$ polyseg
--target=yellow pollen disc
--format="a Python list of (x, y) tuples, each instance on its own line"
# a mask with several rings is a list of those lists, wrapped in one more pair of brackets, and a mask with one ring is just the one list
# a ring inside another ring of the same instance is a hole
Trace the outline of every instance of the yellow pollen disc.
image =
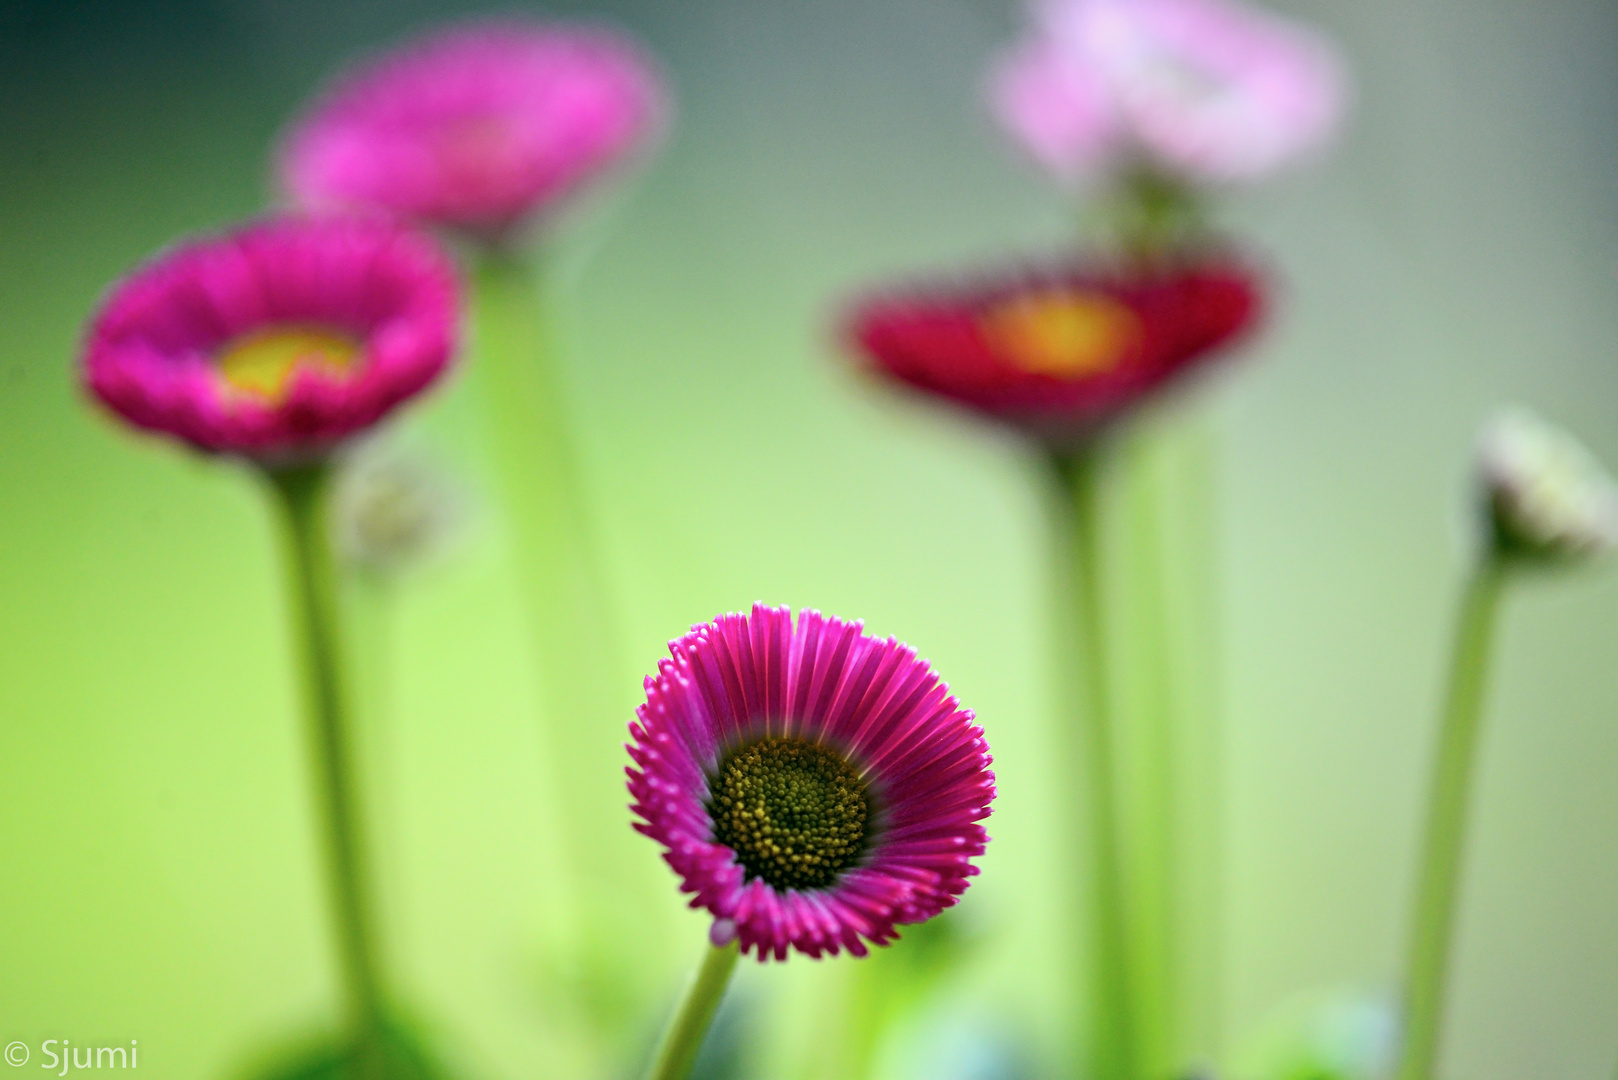
[(1050, 290), (1021, 295), (990, 309), (981, 318), (980, 326), (989, 345), (1020, 370), (1062, 378), (1071, 378), (1102, 373), (1115, 367), (1138, 341), (1142, 331), (1140, 319), (1127, 305), (1102, 294)]
[(272, 327), (247, 334), (230, 343), (218, 356), (217, 363), (221, 375), (232, 388), (277, 404), (285, 398), (295, 373), (300, 370), (313, 370), (332, 375), (343, 375), (349, 371), (360, 354), (360, 343), (340, 332), (308, 327)]

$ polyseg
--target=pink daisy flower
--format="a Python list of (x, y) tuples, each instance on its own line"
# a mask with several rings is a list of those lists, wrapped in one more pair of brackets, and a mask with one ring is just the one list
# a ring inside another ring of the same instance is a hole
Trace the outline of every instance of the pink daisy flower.
[(1259, 277), (1237, 262), (1206, 257), (1145, 272), (1079, 266), (1043, 271), (1026, 270), (975, 284), (922, 287), (869, 298), (856, 307), (845, 332), (852, 348), (879, 374), (1025, 429), (1054, 447), (1072, 447), (1086, 439), (1166, 383), (1207, 362), (1254, 328), (1262, 315), (1263, 297)]
[(989, 838), (981, 825), (995, 793), (987, 745), (970, 711), (962, 709), (927, 663), (896, 639), (867, 636), (862, 625), (803, 611), (794, 625), (790, 609), (755, 606), (750, 615), (727, 614), (673, 642), (631, 727), (629, 779), (637, 830), (659, 842), (695, 906), (712, 912), (715, 945), (738, 939), (743, 951), (784, 960), (790, 947), (813, 957), (845, 950), (859, 956), (898, 937), (895, 926), (924, 921), (957, 902)]
[(1032, 38), (1008, 49), (990, 70), (989, 99), (997, 120), (1031, 158), (1063, 183), (1077, 183), (1119, 158), (1120, 124), (1108, 89), (1096, 68), (1076, 61), (1060, 45), (1042, 38)]
[(457, 276), (448, 257), (427, 237), (375, 219), (279, 217), (255, 223), (228, 235), (192, 241), (164, 253), (120, 282), (102, 304), (83, 345), (82, 376), (91, 394), (137, 427), (167, 433), (204, 450), (277, 462), (319, 456), (425, 389), (445, 370), (456, 348), (459, 312)]
[(280, 153), (280, 173), (286, 189), (305, 205), (378, 208), (412, 219), (495, 237), (551, 204), (649, 140), (665, 110), (664, 95), (651, 63), (635, 43), (607, 29), (512, 20), (444, 29), (357, 67), (339, 79), (291, 130)]
[(1034, 32), (1004, 55), (991, 72), (989, 94), (996, 115), (1008, 132), (1057, 177), (1070, 182), (1100, 171), (1143, 164), (1182, 179), (1214, 183), (1247, 181), (1267, 175), (1328, 143), (1337, 130), (1348, 96), (1343, 65), (1331, 44), (1314, 30), (1234, 0), (1042, 0), (1034, 5)]

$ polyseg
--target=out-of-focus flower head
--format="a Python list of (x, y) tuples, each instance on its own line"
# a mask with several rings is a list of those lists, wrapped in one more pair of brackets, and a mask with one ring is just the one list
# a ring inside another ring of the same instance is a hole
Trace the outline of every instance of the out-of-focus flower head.
[(1389, 996), (1342, 990), (1326, 990), (1303, 995), (1273, 1012), (1237, 1051), (1231, 1080), (1388, 1080), (1397, 1064), (1401, 1038), (1399, 1011)]
[(731, 614), (699, 626), (672, 644), (631, 727), (629, 779), (637, 830), (659, 842), (692, 902), (715, 916), (709, 936), (716, 946), (739, 940), (742, 951), (783, 960), (791, 948), (814, 957), (846, 950), (859, 956), (898, 937), (896, 925), (923, 922), (954, 904), (967, 887), (988, 839), (981, 822), (996, 793), (984, 734), (923, 659), (905, 644), (864, 634), (862, 624), (801, 611), (755, 605), (750, 615)]
[(1054, 448), (1073, 448), (1139, 404), (1153, 390), (1209, 360), (1256, 325), (1263, 311), (1259, 277), (1236, 261), (1207, 257), (1143, 273), (1129, 268), (1080, 267), (1016, 273), (984, 284), (919, 288), (878, 295), (856, 306), (845, 334), (854, 350), (878, 373), (1024, 429)]
[(258, 222), (226, 235), (184, 243), (133, 272), (112, 290), (94, 319), (83, 348), (82, 376), (91, 393), (132, 425), (173, 435), (203, 450), (241, 455), (272, 464), (321, 456), (425, 389), (445, 370), (456, 350), (460, 313), (457, 277), (449, 257), (428, 237), (375, 218), (286, 216)]
[(1477, 450), (1477, 468), (1495, 543), (1502, 553), (1543, 559), (1564, 560), (1605, 554), (1618, 545), (1618, 486), (1598, 462), (1574, 437), (1525, 411), (1518, 408), (1501, 414), (1484, 429)]
[(441, 465), (421, 451), (369, 441), (342, 458), (330, 508), (337, 550), (354, 566), (374, 575), (389, 576), (417, 565), (443, 550), (466, 519), (468, 496)]
[(1022, 1032), (1006, 1029), (1003, 1022), (984, 1015), (984, 1010), (953, 1004), (929, 1010), (920, 1024), (913, 1021), (899, 1026), (897, 1069), (891, 1074), (913, 1080), (1033, 1080), (1039, 1074), (1027, 1046), (1029, 1040)]
[(637, 44), (618, 32), (599, 27), (509, 19), (442, 29), (344, 73), (293, 127), (282, 145), (278, 169), (285, 188), (303, 205), (375, 208), (422, 222), (461, 229), (485, 239), (497, 239), (646, 144), (657, 131), (668, 104), (654, 66)]
[(1009, 134), (1037, 161), (1064, 183), (1144, 171), (1195, 184), (1219, 184), (1257, 180), (1326, 145), (1335, 133), (1348, 99), (1345, 68), (1332, 44), (1314, 30), (1233, 0), (1034, 0), (1032, 30), (994, 62), (988, 89), (993, 113)]

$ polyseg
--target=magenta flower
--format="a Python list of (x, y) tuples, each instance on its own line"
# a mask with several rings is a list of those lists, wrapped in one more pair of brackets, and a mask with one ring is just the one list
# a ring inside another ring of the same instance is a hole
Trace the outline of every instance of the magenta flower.
[(1005, 54), (991, 72), (989, 91), (994, 112), (1003, 126), (1038, 162), (1067, 182), (1104, 171), (1144, 166), (1187, 180), (1219, 183), (1257, 179), (1326, 144), (1336, 131), (1347, 97), (1344, 68), (1330, 42), (1310, 29), (1232, 0), (1039, 0), (1032, 34)]
[(637, 830), (661, 843), (692, 903), (713, 913), (715, 945), (739, 938), (742, 950), (783, 960), (790, 946), (813, 957), (846, 949), (857, 956), (896, 938), (896, 925), (923, 921), (954, 904), (978, 870), (970, 861), (984, 852), (988, 836), (981, 825), (995, 793), (987, 745), (969, 710), (962, 710), (932, 669), (908, 645), (863, 634), (863, 625), (804, 611), (794, 627), (790, 609), (755, 606), (750, 615), (725, 615), (673, 642), (631, 726), (629, 781)]
[(300, 202), (314, 207), (373, 207), (413, 219), (495, 237), (552, 203), (647, 141), (665, 110), (664, 96), (651, 64), (634, 42), (606, 29), (511, 20), (457, 27), (433, 34), (361, 66), (341, 78), (292, 129), (281, 150), (280, 171), (285, 188)]
[(447, 256), (427, 237), (375, 219), (282, 217), (263, 221), (222, 237), (196, 240), (163, 254), (119, 283), (102, 305), (83, 346), (83, 378), (90, 392), (135, 426), (170, 434), (204, 450), (278, 461), (318, 456), (346, 437), (366, 428), (437, 379), (456, 348), (459, 306), (456, 274)]

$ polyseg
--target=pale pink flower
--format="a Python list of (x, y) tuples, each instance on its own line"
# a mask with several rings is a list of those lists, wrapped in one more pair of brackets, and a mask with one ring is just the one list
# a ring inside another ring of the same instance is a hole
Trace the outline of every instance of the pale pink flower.
[(1077, 62), (1062, 45), (1044, 38), (1030, 38), (1010, 48), (997, 61), (990, 76), (991, 103), (1000, 122), (1034, 160), (1066, 184), (1076, 182), (1099, 170), (1101, 162), (1116, 156), (1122, 132), (1111, 94), (1096, 66)]
[(1347, 79), (1336, 50), (1323, 36), (1301, 25), (1232, 0), (1038, 0), (1031, 33), (997, 62), (990, 79), (991, 103), (1000, 122), (1032, 156), (1061, 179), (1071, 181), (1102, 172), (1144, 166), (1191, 182), (1221, 183), (1259, 179), (1325, 146), (1335, 134), (1347, 100)]

